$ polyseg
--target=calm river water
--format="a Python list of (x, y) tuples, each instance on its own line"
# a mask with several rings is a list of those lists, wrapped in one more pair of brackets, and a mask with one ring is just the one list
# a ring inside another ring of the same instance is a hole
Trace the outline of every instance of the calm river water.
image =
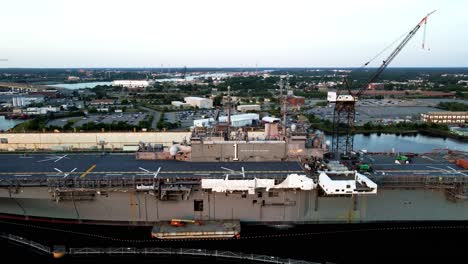
[[(396, 152), (410, 152), (421, 153), (428, 152), (434, 149), (443, 148), (448, 148), (454, 150), (468, 151), (468, 143), (449, 138), (443, 138), (427, 136), (419, 134), (407, 135), (381, 134), (372, 134), (368, 135), (360, 134), (354, 135), (354, 149), (357, 150), (365, 149), (371, 152), (377, 152), (392, 151), (392, 149)], [(327, 139), (331, 141), (331, 136), (327, 135)]]
[(13, 120), (5, 119), (5, 117), (4, 116), (0, 116), (0, 130), (5, 130), (9, 129), (22, 122), (25, 122), (21, 120)]
[(110, 85), (113, 83), (111, 82), (86, 82), (84, 83), (78, 83), (60, 84), (49, 85), (47, 86), (64, 88), (75, 90), (73, 89), (92, 88), (93, 88), (99, 85)]

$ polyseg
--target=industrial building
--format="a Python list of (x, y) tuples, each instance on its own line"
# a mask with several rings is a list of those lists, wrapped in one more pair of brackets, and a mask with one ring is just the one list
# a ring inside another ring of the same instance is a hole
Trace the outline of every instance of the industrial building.
[(172, 106), (179, 107), (189, 107), (192, 106), (188, 103), (183, 102), (179, 101), (172, 101), (171, 104)]
[[(394, 91), (384, 90), (370, 90), (370, 89), (362, 91), (361, 96), (382, 96), (386, 98), (390, 98), (405, 97), (414, 95), (428, 97), (436, 97), (453, 98), (455, 95), (455, 93), (453, 92), (433, 91), (419, 90)], [(359, 91), (355, 90), (350, 92), (354, 93), (356, 93)]]
[(291, 109), (295, 109), (300, 110), (301, 106), (303, 106), (305, 103), (305, 98), (301, 96), (297, 96), (291, 95), (292, 96), (288, 96), (287, 101)]
[(67, 80), (70, 81), (79, 81), (80, 79), (80, 77), (78, 76), (68, 76)]
[[(236, 127), (240, 127), (247, 126), (255, 124), (253, 123), (259, 121), (259, 115), (254, 113), (251, 113), (247, 114), (231, 115), (231, 126)], [(219, 119), (220, 122), (226, 122), (228, 121), (228, 117), (226, 116), (220, 116)]]
[(373, 90), (380, 89), (384, 89), (384, 85), (385, 87), (384, 83), (371, 83), (369, 84), (368, 85), (368, 89)]
[(33, 115), (39, 115), (46, 114), (50, 112), (59, 112), (60, 108), (58, 107), (54, 107), (48, 106), (46, 107), (29, 107), (25, 110), (23, 112), (24, 114)]
[(239, 105), (238, 107), (237, 105), (237, 110), (241, 112), (254, 111), (259, 111), (261, 110), (261, 106), (259, 105)]
[(201, 109), (208, 109), (213, 107), (213, 100), (207, 98), (197, 97), (186, 97), (185, 96), (184, 101), (191, 106), (200, 108)]
[(131, 89), (144, 88), (151, 86), (154, 84), (154, 81), (144, 80), (116, 80), (112, 82), (112, 86), (119, 86)]
[(34, 96), (39, 95), (43, 95), (44, 97), (51, 98), (57, 98), (57, 97), (59, 93), (56, 89), (48, 89), (46, 90), (41, 90), (29, 92), (29, 95)]
[(214, 118), (205, 118), (203, 119), (199, 119), (193, 120), (193, 125), (196, 127), (211, 127), (215, 122)]
[(93, 106), (110, 105), (116, 104), (114, 103), (116, 102), (112, 99), (95, 99), (93, 100), (89, 103), (89, 104)]
[(468, 123), (468, 111), (464, 112), (453, 112), (448, 111), (444, 112), (429, 112), (425, 114), (421, 114), (421, 121), (429, 123), (455, 124), (463, 124)]
[(268, 116), (266, 116), (262, 118), (262, 122), (267, 123), (277, 123), (281, 122), (281, 119), (279, 118)]
[(33, 103), (40, 103), (44, 102), (44, 97), (43, 95), (39, 95), (31, 96), (26, 95), (22, 96), (14, 97), (12, 99), (12, 103), (13, 107), (24, 107), (29, 105)]
[[(254, 124), (259, 121), (259, 114), (250, 113), (248, 114), (231, 115), (231, 126), (234, 127), (240, 127), (249, 126)], [(213, 118), (206, 118), (204, 119), (198, 119), (193, 121), (194, 126), (197, 127), (210, 127), (215, 123), (215, 119)], [(219, 122), (222, 123), (227, 123), (228, 121), (228, 117), (226, 116), (220, 116), (219, 118)]]

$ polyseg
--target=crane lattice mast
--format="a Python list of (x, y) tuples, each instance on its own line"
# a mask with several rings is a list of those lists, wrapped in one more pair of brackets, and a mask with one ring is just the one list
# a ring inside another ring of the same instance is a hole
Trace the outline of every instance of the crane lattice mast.
[(343, 82), (344, 89), (338, 89), (337, 93), (331, 92), (328, 93), (328, 102), (335, 102), (333, 121), (333, 125), (332, 152), (336, 159), (340, 159), (341, 155), (348, 156), (353, 150), (353, 138), (352, 134), (354, 129), (355, 115), (355, 105), (358, 98), (371, 83), (375, 82), (386, 68), (400, 52), (412, 38), (422, 26), (426, 24), (429, 16), (436, 11), (432, 11), (423, 18), (406, 36), (387, 58), (382, 63), (379, 68), (375, 71), (367, 81), (365, 85), (360, 88), (356, 93), (352, 93), (348, 80), (345, 78)]

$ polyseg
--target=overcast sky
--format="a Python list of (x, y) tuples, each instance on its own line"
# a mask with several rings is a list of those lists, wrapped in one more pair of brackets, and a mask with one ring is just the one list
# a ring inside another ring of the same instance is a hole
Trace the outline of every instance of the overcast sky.
[[(265, 0), (82, 0), (2, 0), (0, 4), (0, 58), (9, 60), (0, 62), (0, 67), (160, 67), (161, 65), (175, 67), (256, 67), (314, 67), (353, 67), (361, 65), (414, 26), (431, 10), (439, 10), (430, 17), (427, 26), (427, 45), (431, 50), (422, 50), (423, 27), (390, 66), (428, 67), (439, 66), (468, 66), (468, 0), (391, 0), (387, 1), (369, 0), (289, 0), (285, 1)], [(376, 67), (384, 57), (372, 64)]]

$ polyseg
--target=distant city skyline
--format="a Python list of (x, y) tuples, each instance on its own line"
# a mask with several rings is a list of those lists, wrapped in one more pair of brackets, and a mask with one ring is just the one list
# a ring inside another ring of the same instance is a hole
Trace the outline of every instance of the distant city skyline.
[[(468, 67), (468, 34), (463, 33), (468, 26), (466, 15), (468, 2), (460, 0), (448, 1), (436, 0), (394, 1), (377, 1), (367, 0), (347, 1), (343, 0), (317, 1), (302, 0), (280, 1), (247, 0), (227, 1), (203, 0), (192, 1), (174, 0), (168, 1), (134, 0), (65, 1), (57, 0), (6, 0), (2, 2), (0, 57), (0, 68), (149, 68), (208, 67), (247, 67), (251, 68), (284, 67), (359, 67), (403, 34), (413, 28), (428, 12), (437, 9), (436, 13), (428, 19), (426, 36), (426, 50), (421, 50), (424, 28), (422, 28), (389, 67)], [(376, 67), (391, 52), (391, 48), (369, 66)]]

